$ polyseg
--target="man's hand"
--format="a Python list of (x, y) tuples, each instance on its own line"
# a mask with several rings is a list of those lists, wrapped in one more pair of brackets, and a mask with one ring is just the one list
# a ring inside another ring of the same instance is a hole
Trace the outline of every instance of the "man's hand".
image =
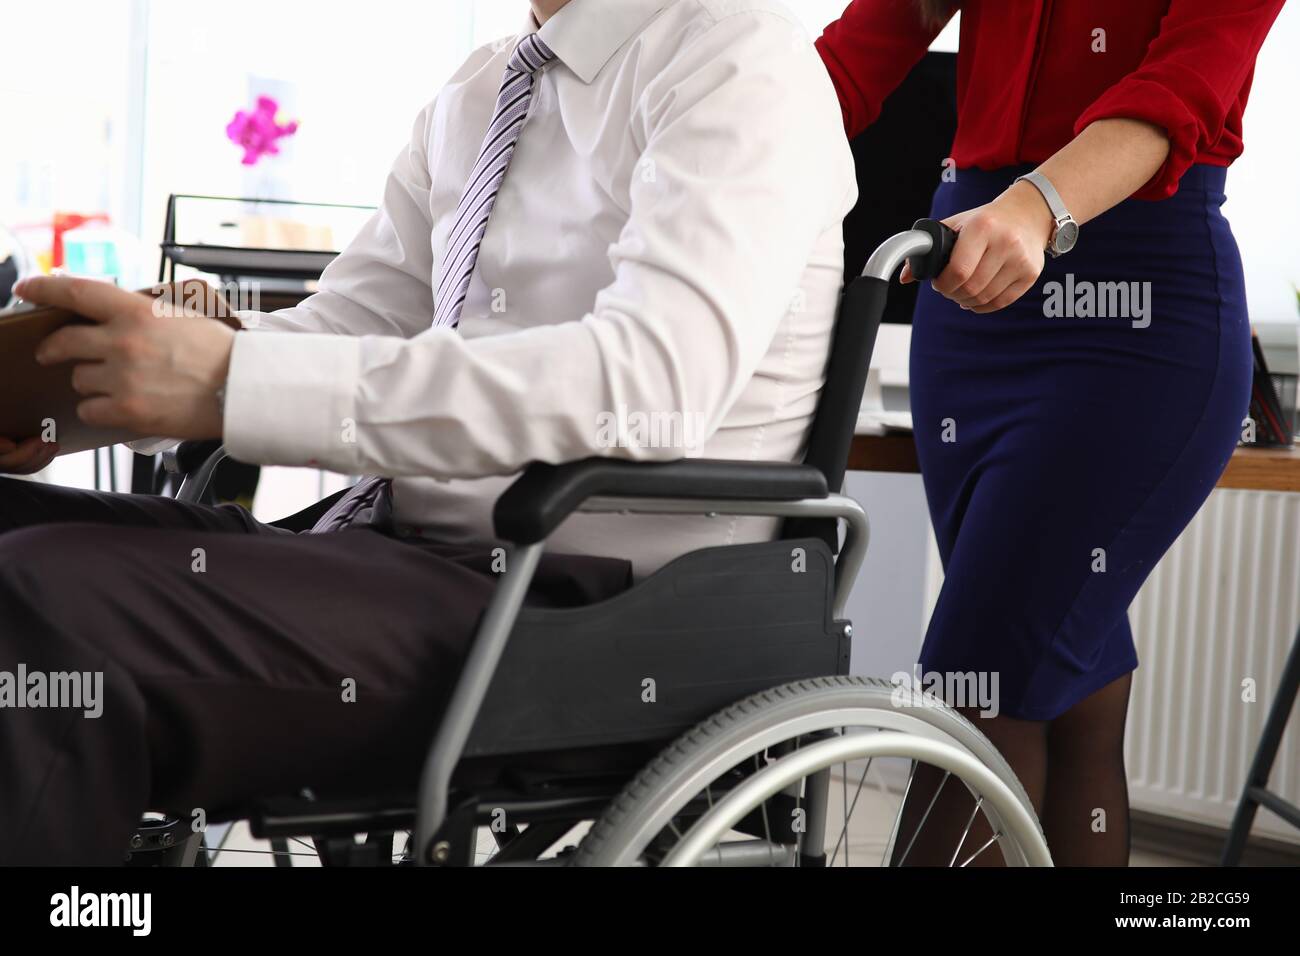
[[(13, 291), (25, 301), (68, 309), (96, 323), (66, 326), (47, 337), (37, 348), (36, 360), (44, 365), (74, 362), (72, 385), (85, 399), (77, 405), (78, 417), (89, 425), (133, 429), (141, 434), (183, 439), (209, 439), (222, 437), (222, 415), (216, 393), (227, 378), (234, 331), (223, 323), (189, 316), (182, 309), (98, 281), (60, 277), (35, 277), (20, 281)], [(0, 468), (5, 453), (0, 447)]]
[(21, 475), (35, 474), (49, 465), (57, 455), (59, 449), (57, 443), (43, 441), (41, 437), (35, 436), (16, 443), (9, 439), (0, 437), (0, 474)]

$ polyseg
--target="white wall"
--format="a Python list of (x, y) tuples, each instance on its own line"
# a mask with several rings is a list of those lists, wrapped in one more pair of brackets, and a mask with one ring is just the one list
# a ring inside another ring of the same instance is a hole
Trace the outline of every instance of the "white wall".
[(1230, 167), (1225, 212), (1234, 228), (1242, 254), (1247, 280), (1247, 293), (1252, 319), (1257, 322), (1295, 322), (1300, 316), (1295, 287), (1300, 286), (1300, 246), (1295, 227), (1300, 215), (1300, 176), (1295, 165), (1300, 155), (1300, 108), (1296, 105), (1300, 89), (1300, 3), (1285, 4), (1259, 56), (1244, 123), (1245, 153)]

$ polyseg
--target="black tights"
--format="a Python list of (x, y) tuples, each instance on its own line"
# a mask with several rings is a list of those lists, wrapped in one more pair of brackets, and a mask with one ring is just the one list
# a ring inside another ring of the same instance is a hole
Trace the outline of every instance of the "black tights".
[[(1127, 866), (1130, 847), (1128, 794), (1123, 754), (1123, 742), (1131, 679), (1131, 673), (1109, 683), (1052, 721), (1026, 721), (1005, 716), (981, 717), (975, 708), (960, 709), (998, 749), (1019, 778), (1040, 819), (1054, 863), (1059, 866)], [(971, 824), (976, 801), (955, 776), (945, 781), (943, 771), (920, 764), (908, 794), (893, 855), (893, 865), (947, 865), (969, 861), (971, 866), (999, 866), (1004, 862), (995, 845), (975, 855), (993, 835), (982, 811)]]

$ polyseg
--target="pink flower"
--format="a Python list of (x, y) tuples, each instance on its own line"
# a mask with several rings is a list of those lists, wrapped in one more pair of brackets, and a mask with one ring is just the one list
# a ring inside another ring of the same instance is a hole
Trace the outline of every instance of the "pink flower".
[(274, 98), (259, 95), (255, 108), (251, 111), (239, 110), (226, 128), (226, 135), (230, 140), (244, 149), (244, 155), (241, 161), (243, 165), (253, 166), (265, 155), (276, 155), (280, 152), (278, 142), (281, 138), (293, 135), (298, 129), (297, 121), (281, 125), (275, 121), (280, 106)]

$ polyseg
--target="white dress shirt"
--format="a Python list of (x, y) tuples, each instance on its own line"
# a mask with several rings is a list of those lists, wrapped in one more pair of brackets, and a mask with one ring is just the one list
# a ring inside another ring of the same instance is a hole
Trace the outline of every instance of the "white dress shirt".
[[(256, 333), (236, 335), (227, 387), (224, 442), (243, 461), (392, 476), (395, 517), (402, 529), (450, 542), (493, 542), (490, 512), (495, 500), (529, 461), (559, 463), (600, 455), (639, 460), (703, 457), (788, 461), (801, 457), (822, 380), (842, 276), (842, 220), (857, 198), (854, 171), (831, 81), (803, 28), (782, 4), (755, 0), (573, 0), (538, 31), (559, 59), (538, 76), (527, 122), (495, 205), (458, 330), (430, 328), (440, 258), (494, 107), (514, 38), (477, 49), (419, 117), (388, 178), (380, 210), (320, 278), (319, 291), (294, 309), (241, 316)], [(549, 550), (628, 557), (639, 576), (696, 547), (770, 538), (771, 519), (576, 515), (548, 541)]]

